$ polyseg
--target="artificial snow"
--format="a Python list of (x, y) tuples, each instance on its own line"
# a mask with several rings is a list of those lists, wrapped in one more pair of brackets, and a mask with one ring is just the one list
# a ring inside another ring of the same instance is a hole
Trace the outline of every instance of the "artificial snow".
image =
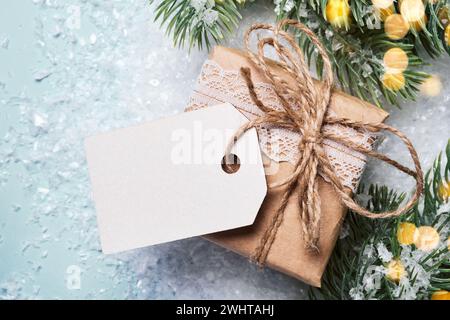
[[(172, 42), (153, 20), (154, 16), (147, 1), (55, 1), (29, 0), (11, 2), (10, 14), (20, 17), (20, 21), (0, 19), (1, 32), (0, 39), (0, 204), (0, 255), (5, 263), (0, 264), (0, 299), (30, 298), (221, 298), (306, 298), (306, 286), (299, 281), (269, 269), (261, 270), (246, 259), (216, 246), (199, 237), (108, 256), (101, 252), (83, 145), (84, 139), (92, 134), (160, 118), (183, 111), (208, 52), (173, 49)], [(441, 75), (443, 82), (443, 94), (436, 98), (420, 97), (417, 102), (404, 103), (401, 110), (386, 105), (391, 114), (388, 122), (406, 133), (418, 149), (424, 168), (428, 168), (449, 137), (450, 113), (448, 109), (450, 85), (445, 77), (449, 72), (449, 58), (444, 58), (436, 61), (430, 71)], [(362, 183), (377, 182), (386, 183), (400, 191), (409, 191), (413, 184), (407, 177), (387, 166), (371, 162)], [(228, 41), (231, 46), (242, 47), (242, 33), (253, 22), (274, 22), (272, 6), (257, 2), (243, 12), (244, 19)], [(390, 137), (382, 142), (380, 150), (409, 165), (406, 149), (397, 140)], [(364, 278), (361, 290), (353, 292), (356, 297), (374, 287), (380, 271), (376, 270)], [(21, 36), (16, 36), (12, 28), (3, 28), (4, 23), (20, 25)], [(204, 7), (207, 1), (196, 1)], [(417, 290), (412, 287), (410, 297)], [(418, 283), (423, 287), (427, 280)], [(373, 249), (372, 256), (379, 254)]]

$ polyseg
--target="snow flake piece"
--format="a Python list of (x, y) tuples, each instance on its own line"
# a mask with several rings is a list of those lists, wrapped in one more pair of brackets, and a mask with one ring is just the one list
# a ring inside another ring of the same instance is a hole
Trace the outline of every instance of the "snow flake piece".
[(39, 70), (35, 72), (34, 72), (33, 76), (35, 81), (37, 82), (41, 82), (43, 80), (47, 78), (51, 75), (51, 72), (45, 69), (41, 69), (43, 70)]
[(0, 47), (6, 50), (9, 48), (9, 44), (10, 42), (8, 38), (6, 37), (4, 37), (4, 38), (0, 40)]
[(203, 14), (203, 21), (207, 24), (205, 25), (212, 26), (217, 21), (218, 17), (218, 12), (210, 8), (209, 8), (205, 10)]
[(43, 115), (36, 113), (33, 116), (33, 123), (35, 127), (40, 128), (44, 128), (47, 126), (48, 122), (47, 117)]
[(393, 257), (392, 253), (390, 252), (382, 242), (379, 242), (377, 245), (377, 249), (378, 255), (382, 262), (387, 263), (391, 261)]

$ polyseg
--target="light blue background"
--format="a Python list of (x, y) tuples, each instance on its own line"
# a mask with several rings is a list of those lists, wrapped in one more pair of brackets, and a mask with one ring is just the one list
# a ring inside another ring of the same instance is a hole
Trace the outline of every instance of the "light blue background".
[[(21, 162), (3, 166), (3, 176), (8, 175), (9, 179), (1, 185), (0, 196), (0, 298), (35, 298), (44, 297), (75, 298), (95, 296), (107, 298), (125, 296), (126, 285), (112, 285), (107, 277), (101, 276), (101, 272), (109, 272), (110, 267), (105, 263), (98, 263), (96, 273), (85, 272), (77, 250), (69, 249), (68, 241), (79, 241), (70, 234), (54, 236), (52, 234), (59, 231), (66, 218), (58, 215), (45, 219), (31, 221), (33, 208), (30, 204), (36, 201), (34, 188), (45, 187), (49, 183), (44, 179), (35, 178), (31, 191), (19, 177), (29, 174)], [(34, 80), (34, 73), (49, 69), (49, 59), (45, 55), (46, 49), (36, 43), (42, 35), (36, 27), (42, 24), (53, 23), (52, 14), (43, 9), (44, 2), (20, 0), (18, 1), (3, 1), (0, 13), (0, 41), (10, 41), (6, 48), (0, 49), (0, 107), (0, 137), (5, 136), (10, 129), (23, 131), (26, 124), (21, 121), (25, 115), (20, 113), (20, 103), (30, 104), (29, 109), (45, 109), (36, 104), (42, 103), (46, 94), (53, 91), (58, 91), (58, 87), (45, 80), (39, 82)], [(69, 290), (77, 287), (76, 283), (68, 284), (72, 264), (82, 272), (80, 290)], [(87, 27), (76, 31), (78, 35), (95, 29), (87, 23), (81, 24)], [(29, 145), (25, 143), (20, 151), (26, 155)], [(54, 10), (70, 15), (70, 10), (63, 11), (67, 6)], [(5, 153), (8, 148), (3, 141), (1, 152)], [(58, 50), (62, 55), (67, 48), (62, 45)], [(63, 5), (61, 1), (50, 1), (49, 3)], [(18, 156), (17, 158), (24, 159), (28, 156)], [(54, 65), (57, 73), (58, 65)], [(90, 259), (88, 263), (96, 263)], [(92, 288), (96, 289), (95, 295)], [(48, 236), (49, 240), (43, 240)], [(71, 75), (76, 78), (76, 74)]]
[[(194, 51), (189, 56), (186, 51), (174, 49), (170, 41), (152, 21), (153, 15), (147, 1), (114, 1), (3, 0), (0, 11), (0, 298), (284, 298), (304, 298), (306, 285), (272, 270), (259, 270), (245, 259), (198, 238), (185, 240), (112, 256), (103, 256), (100, 249), (83, 148), (83, 139), (92, 133), (173, 114), (182, 111), (207, 53)], [(443, 78), (443, 94), (437, 98), (421, 97), (417, 103), (405, 103), (402, 110), (387, 107), (391, 114), (390, 122), (411, 136), (426, 168), (449, 137), (449, 81)], [(230, 37), (229, 45), (241, 47), (243, 29), (255, 21), (274, 21), (272, 1), (259, 1), (244, 12), (245, 18), (236, 34)], [(383, 166), (371, 164), (364, 178), (365, 182), (386, 182), (400, 190), (409, 190), (410, 183), (397, 173), (393, 173)], [(405, 161), (406, 155), (397, 142), (387, 139), (380, 148)], [(449, 58), (441, 58), (429, 70), (444, 77), (449, 74)], [(78, 283), (72, 281), (71, 267), (81, 271)]]

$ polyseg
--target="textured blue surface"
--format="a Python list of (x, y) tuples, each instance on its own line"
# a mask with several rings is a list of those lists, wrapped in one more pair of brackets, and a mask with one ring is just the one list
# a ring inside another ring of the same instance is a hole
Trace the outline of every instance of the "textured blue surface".
[(0, 182), (0, 298), (115, 298), (274, 297), (283, 289), (264, 291), (257, 281), (268, 287), (284, 281), (287, 294), (280, 295), (296, 297), (301, 294), (302, 284), (272, 271), (259, 272), (244, 259), (200, 239), (191, 239), (117, 255), (105, 256), (100, 251), (95, 214), (92, 203), (83, 147), (83, 138), (93, 133), (179, 112), (183, 109), (206, 52), (195, 52), (189, 57), (185, 51), (177, 51), (152, 22), (152, 14), (147, 1), (36, 1), (20, 0), (1, 5), (0, 21)]
[[(83, 138), (93, 133), (161, 117), (182, 111), (207, 53), (193, 51), (189, 57), (186, 51), (177, 50), (152, 21), (153, 16), (147, 1), (106, 1), (11, 0), (3, 2), (0, 12), (0, 298), (301, 298), (305, 297), (305, 284), (271, 270), (260, 271), (245, 259), (198, 238), (166, 244), (118, 255), (105, 256), (100, 251), (95, 214), (92, 203), (83, 147)], [(407, 133), (416, 145), (426, 168), (449, 136), (449, 83), (443, 78), (444, 94), (437, 98), (421, 98), (418, 102), (405, 105), (402, 110), (392, 109), (390, 122)], [(274, 18), (270, 1), (259, 1), (244, 13), (246, 17), (230, 44), (241, 47), (243, 29), (254, 21), (269, 21)], [(366, 182), (387, 182), (401, 190), (408, 190), (408, 184), (396, 174), (386, 173), (388, 169), (372, 164), (364, 178)], [(399, 144), (387, 139), (381, 146), (383, 151), (396, 155), (402, 154)], [(443, 77), (449, 74), (449, 59), (437, 60), (433, 69)]]

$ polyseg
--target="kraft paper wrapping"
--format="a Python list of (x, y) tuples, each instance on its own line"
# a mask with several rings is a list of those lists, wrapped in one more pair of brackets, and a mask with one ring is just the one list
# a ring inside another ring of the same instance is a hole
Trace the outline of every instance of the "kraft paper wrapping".
[[(309, 253), (305, 248), (302, 237), (297, 203), (298, 199), (293, 195), (290, 199), (284, 215), (284, 219), (279, 229), (267, 259), (267, 266), (299, 279), (313, 286), (321, 287), (321, 279), (339, 234), (347, 209), (341, 202), (333, 187), (325, 181), (322, 177), (318, 176), (322, 211), (320, 237), (320, 254)], [(232, 230), (212, 234), (205, 236), (208, 240), (249, 258), (253, 254), (274, 213), (278, 208), (284, 189), (281, 187), (277, 189), (269, 190), (253, 225)], [(386, 112), (366, 102), (334, 89), (329, 108), (339, 117), (360, 121), (375, 122), (382, 122), (389, 116)], [(242, 67), (249, 67), (251, 71), (253, 82), (269, 82), (265, 78), (246, 57), (245, 53), (239, 50), (217, 46), (212, 52), (210, 58), (226, 70), (238, 70)], [(293, 170), (293, 165), (287, 162), (279, 162), (279, 169), (276, 174), (266, 175), (267, 183), (271, 183), (289, 175)], [(282, 70), (275, 61), (270, 61), (270, 66), (275, 73), (282, 77), (289, 83), (293, 83), (293, 79)], [(348, 188), (349, 195), (352, 192)]]

